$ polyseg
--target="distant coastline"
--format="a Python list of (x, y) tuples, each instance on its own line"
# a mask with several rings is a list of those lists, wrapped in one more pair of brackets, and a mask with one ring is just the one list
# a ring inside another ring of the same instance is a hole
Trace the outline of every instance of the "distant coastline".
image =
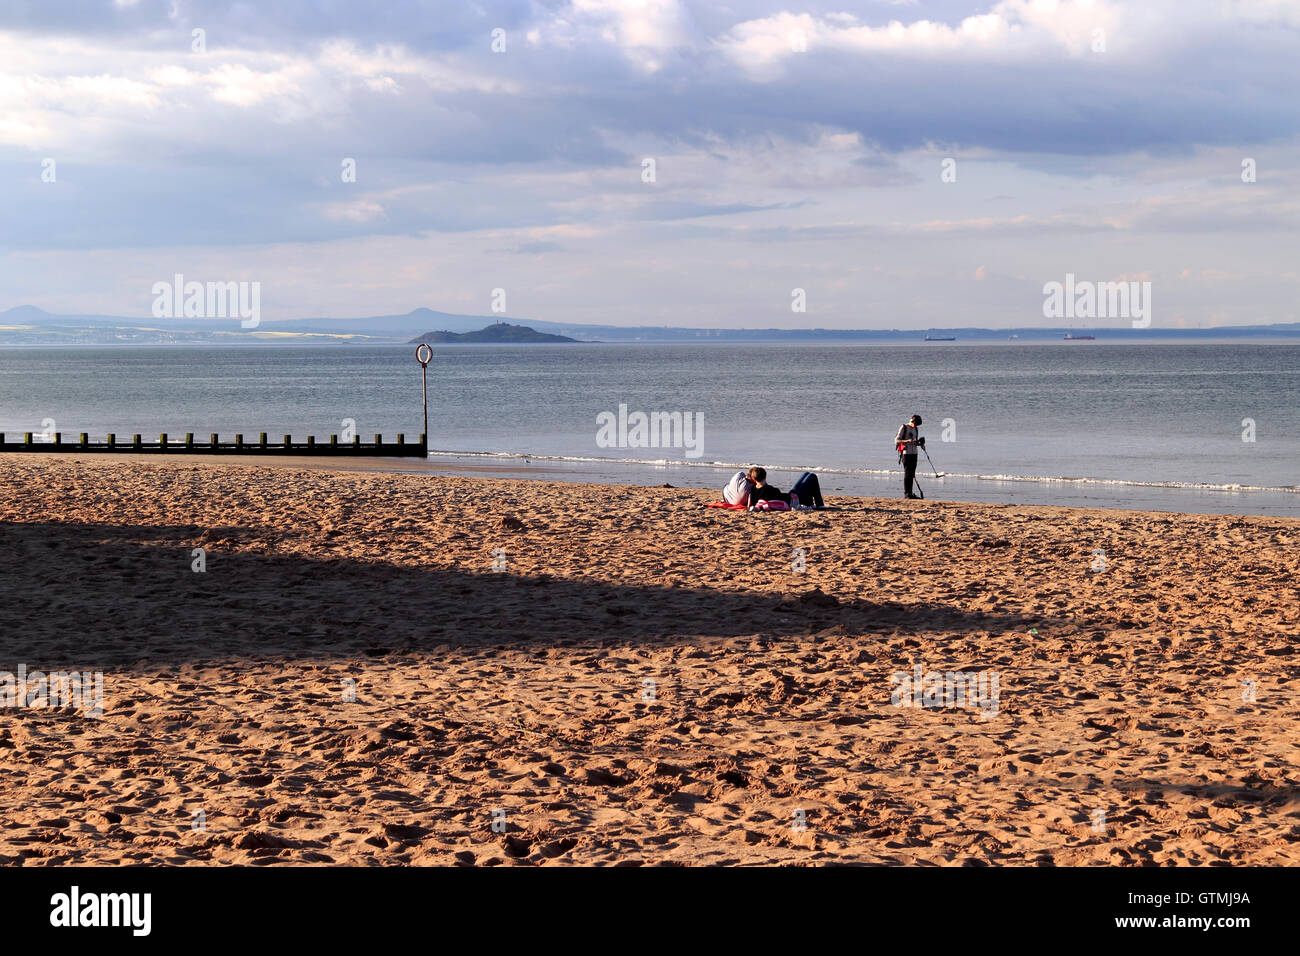
[[(32, 346), (281, 345), (400, 345), (418, 340), (449, 344), (522, 344), (528, 342), (599, 342), (607, 344), (872, 344), (905, 345), (955, 338), (957, 347), (978, 344), (1021, 345), (1063, 341), (1066, 334), (1093, 335), (1097, 343), (1248, 341), (1269, 342), (1300, 341), (1300, 322), (1201, 328), (1117, 327), (932, 327), (924, 329), (704, 329), (664, 326), (615, 326), (528, 320), (526, 325), (505, 323), (499, 316), (463, 315), (418, 308), (406, 314), (355, 318), (312, 318), (262, 321), (254, 328), (243, 329), (237, 319), (142, 319), (102, 315), (56, 315), (26, 304), (0, 313), (0, 347)], [(526, 330), (526, 337), (512, 340), (513, 330)]]

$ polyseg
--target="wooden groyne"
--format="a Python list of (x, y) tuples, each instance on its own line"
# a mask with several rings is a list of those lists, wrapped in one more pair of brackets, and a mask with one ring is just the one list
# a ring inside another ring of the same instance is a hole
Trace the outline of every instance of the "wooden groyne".
[(232, 440), (223, 441), (213, 432), (204, 440), (196, 440), (194, 433), (186, 433), (183, 438), (170, 437), (167, 433), (160, 434), (157, 441), (143, 441), (141, 434), (134, 434), (129, 441), (121, 440), (114, 434), (108, 434), (103, 442), (91, 442), (87, 433), (80, 433), (77, 441), (65, 441), (61, 432), (53, 432), (52, 441), (37, 440), (38, 433), (26, 432), (20, 441), (11, 441), (0, 431), (0, 452), (33, 453), (107, 453), (252, 455), (346, 457), (366, 456), (385, 457), (427, 457), (427, 436), (422, 434), (418, 443), (408, 443), (403, 433), (397, 434), (395, 442), (385, 442), (381, 434), (375, 434), (372, 442), (363, 442), (359, 436), (341, 443), (336, 435), (330, 435), (327, 441), (318, 442), (314, 435), (296, 443), (287, 433), (278, 441), (272, 441), (264, 431), (255, 441), (245, 441), (243, 434), (236, 434)]

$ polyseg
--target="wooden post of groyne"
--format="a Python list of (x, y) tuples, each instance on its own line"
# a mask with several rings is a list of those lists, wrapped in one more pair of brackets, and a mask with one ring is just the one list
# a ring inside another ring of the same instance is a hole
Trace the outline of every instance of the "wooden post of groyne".
[(235, 433), (233, 442), (222, 443), (218, 432), (209, 433), (207, 442), (196, 441), (194, 431), (185, 431), (183, 441), (171, 443), (167, 432), (160, 432), (157, 442), (145, 442), (140, 433), (133, 433), (130, 445), (118, 444), (115, 433), (107, 433), (103, 442), (92, 441), (89, 432), (80, 432), (76, 443), (63, 444), (61, 432), (41, 432), (39, 442), (33, 432), (22, 432), (22, 441), (9, 441), (4, 432), (0, 432), (0, 452), (57, 453), (88, 453), (105, 452), (147, 454), (273, 455), (316, 456), (321, 457), (371, 455), (378, 457), (428, 457), (427, 365), (432, 356), (432, 349), (423, 343), (417, 350), (417, 359), (421, 362), (424, 430), (418, 444), (407, 443), (405, 431), (397, 433), (395, 443), (385, 444), (382, 433), (375, 433), (371, 443), (363, 442), (360, 435), (353, 433), (350, 440), (340, 443), (338, 434), (330, 434), (328, 443), (317, 443), (314, 435), (307, 435), (305, 442), (294, 442), (291, 434), (283, 434), (281, 443), (271, 444), (265, 431), (259, 432), (257, 444), (245, 443), (244, 433)]
[(363, 442), (360, 436), (354, 436), (351, 442), (341, 443), (336, 435), (330, 435), (328, 443), (318, 442), (313, 435), (306, 436), (305, 441), (294, 441), (291, 435), (285, 434), (280, 443), (270, 444), (265, 433), (260, 434), (258, 443), (245, 443), (243, 433), (236, 434), (233, 441), (221, 442), (219, 433), (209, 433), (207, 441), (196, 441), (192, 432), (187, 432), (183, 441), (172, 442), (166, 432), (159, 434), (157, 442), (145, 442), (139, 433), (133, 433), (130, 444), (117, 442), (116, 433), (108, 433), (102, 441), (92, 441), (89, 433), (79, 433), (77, 442), (62, 442), (62, 433), (53, 433), (51, 442), (37, 442), (35, 433), (25, 431), (21, 441), (9, 441), (4, 433), (0, 433), (0, 452), (59, 453), (91, 453), (102, 452), (143, 454), (276, 455), (327, 457), (369, 455), (377, 457), (421, 457), (426, 455), (426, 437), (422, 435), (419, 444), (408, 442), (406, 433), (398, 433), (395, 442), (386, 442), (382, 433), (375, 433), (373, 442)]

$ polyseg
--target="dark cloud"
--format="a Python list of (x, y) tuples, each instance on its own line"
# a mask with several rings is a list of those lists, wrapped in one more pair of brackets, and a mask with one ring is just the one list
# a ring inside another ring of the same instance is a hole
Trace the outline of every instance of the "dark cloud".
[[(556, 3), (357, 3), (340, 0), (286, 0), (274, 3), (141, 0), (134, 4), (16, 0), (0, 8), (0, 28), (29, 38), (77, 36), (111, 51), (160, 50), (154, 67), (175, 67), (201, 78), (188, 85), (158, 86), (147, 63), (134, 62), (132, 80), (156, 86), (157, 105), (75, 113), (41, 85), (51, 78), (102, 75), (104, 64), (50, 59), (32, 97), (59, 148), (11, 144), (0, 150), (0, 198), (7, 208), (0, 241), (10, 248), (148, 244), (154, 242), (234, 244), (542, 226), (562, 222), (671, 220), (784, 211), (802, 204), (766, 195), (770, 187), (813, 192), (844, 187), (895, 188), (919, 182), (896, 158), (912, 150), (986, 151), (1056, 175), (1095, 176), (1100, 159), (1133, 157), (1133, 168), (1202, 148), (1289, 141), (1300, 129), (1294, 67), (1300, 47), (1295, 28), (1225, 23), (1211, 33), (1195, 21), (1184, 31), (1175, 5), (1165, 33), (1141, 38), (1137, 52), (1082, 58), (1049, 46), (996, 55), (818, 45), (756, 79), (717, 42), (741, 20), (781, 15), (787, 3), (692, 4), (681, 19), (682, 42), (665, 45), (608, 42), (600, 26)], [(865, 25), (928, 17), (951, 25), (987, 7), (968, 4), (828, 3), (797, 8), (833, 24), (846, 7)], [(860, 135), (862, 152), (832, 171), (763, 165), (762, 157), (796, 147), (816, 147), (830, 131)], [(693, 151), (747, 172), (736, 191), (713, 197), (706, 182), (676, 178), (670, 156)], [(220, 90), (211, 76), (239, 51), (283, 54), (248, 66), (252, 77)], [(631, 200), (642, 154), (660, 156), (662, 198)], [(330, 62), (327, 44), (343, 39), (349, 55), (378, 60), (373, 72), (349, 72)], [(203, 58), (173, 51), (194, 25), (207, 30), (209, 53)], [(61, 161), (58, 185), (39, 183), (39, 159), (48, 154)], [(508, 53), (491, 52), (487, 33), (497, 25), (509, 31)], [(388, 71), (378, 48), (398, 43), (415, 64), (398, 59)], [(345, 156), (357, 159), (358, 182), (341, 184), (338, 165)], [(241, 82), (271, 84), (242, 101)], [(257, 74), (285, 69), (274, 83)]]
[(513, 29), (531, 21), (539, 6), (526, 0), (492, 0), (491, 4), (448, 0), (391, 0), (364, 4), (351, 0), (276, 0), (269, 2), (198, 0), (139, 0), (121, 5), (108, 0), (7, 0), (0, 8), (0, 30), (67, 36), (118, 38), (146, 48), (166, 49), (182, 36), (188, 50), (191, 29), (204, 28), (209, 49), (303, 49), (328, 38), (347, 37), (362, 43), (384, 44), (401, 43), (420, 51), (452, 50), (479, 44), (487, 46), (492, 28)]

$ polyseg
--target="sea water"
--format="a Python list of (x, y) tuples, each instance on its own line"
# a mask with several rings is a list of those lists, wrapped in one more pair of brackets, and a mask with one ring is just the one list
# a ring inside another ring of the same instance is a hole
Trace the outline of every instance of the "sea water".
[[(908, 416), (920, 413), (933, 467), (922, 455), (918, 475), (927, 498), (1178, 511), (1300, 516), (1300, 344), (1142, 344), (1079, 343), (971, 345), (956, 342), (919, 346), (669, 345), (454, 346), (437, 348), (429, 369), (430, 460), (417, 469), (580, 481), (721, 488), (732, 471), (755, 463), (768, 467), (773, 483), (786, 488), (803, 469), (819, 471), (826, 494), (893, 496), (902, 494), (894, 436)], [(0, 349), (0, 427), (13, 442), (24, 432), (129, 436), (135, 433), (256, 438), (258, 432), (328, 440), (329, 434), (417, 438), (422, 429), (421, 372), (411, 347), (265, 347)]]

